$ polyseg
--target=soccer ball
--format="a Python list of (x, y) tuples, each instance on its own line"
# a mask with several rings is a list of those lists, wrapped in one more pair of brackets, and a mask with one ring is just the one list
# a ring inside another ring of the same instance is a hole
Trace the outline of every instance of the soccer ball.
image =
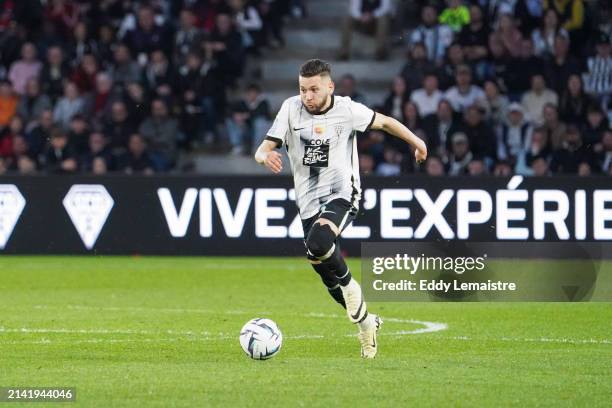
[(253, 359), (262, 360), (268, 359), (273, 357), (280, 351), (282, 343), (282, 334), (275, 322), (269, 319), (263, 318), (256, 318), (247, 322), (240, 331), (240, 343), (242, 348), (247, 355)]

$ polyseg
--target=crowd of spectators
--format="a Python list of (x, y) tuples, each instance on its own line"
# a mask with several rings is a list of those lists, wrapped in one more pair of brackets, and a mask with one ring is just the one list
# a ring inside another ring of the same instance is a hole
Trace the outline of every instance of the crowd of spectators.
[(262, 126), (257, 118), (270, 116), (268, 106), (260, 106), (259, 87), (251, 86), (245, 93), (245, 101), (235, 102), (227, 97), (239, 91), (236, 86), (243, 75), (246, 58), (257, 57), (264, 47), (283, 46), (282, 26), (284, 17), (297, 2), (278, 0), (161, 0), (143, 1), (121, 0), (2, 0), (0, 4), (0, 174), (8, 172), (27, 174), (36, 172), (59, 173), (86, 172), (100, 174), (108, 172), (143, 173), (164, 172), (176, 168), (180, 151), (191, 148), (195, 144), (218, 144), (219, 129), (227, 126), (234, 151), (239, 153), (252, 128)]
[[(420, 9), (421, 21), (406, 33), (408, 55), (406, 64), (393, 82), (386, 100), (376, 109), (398, 119), (428, 143), (430, 156), (423, 166), (416, 168), (411, 152), (404, 144), (379, 131), (372, 131), (359, 140), (361, 170), (366, 173), (393, 175), (418, 171), (437, 176), (444, 175), (520, 174), (541, 176), (556, 173), (587, 175), (596, 174), (612, 175), (612, 134), (609, 121), (612, 116), (612, 56), (610, 38), (612, 30), (608, 5), (578, 0), (449, 0), (445, 2), (424, 3)], [(355, 0), (364, 5), (372, 3), (382, 8), (382, 1)], [(596, 14), (604, 16), (598, 22)]]
[[(247, 60), (260, 57), (262, 49), (283, 47), (283, 23), (285, 16), (302, 17), (306, 11), (303, 0), (0, 0), (0, 173), (151, 173), (175, 170), (182, 151), (202, 146), (248, 156), (269, 127), (273, 113), (261, 86), (242, 81)], [(431, 175), (490, 174), (548, 175), (553, 173), (612, 174), (612, 133), (609, 126), (612, 109), (612, 67), (610, 6), (597, 0), (458, 0), (436, 1), (351, 0), (341, 35), (340, 59), (349, 59), (352, 29), (363, 29), (375, 33), (377, 60), (389, 59), (392, 38), (404, 38), (407, 58), (397, 77), (390, 80), (390, 92), (381, 105), (371, 101), (351, 74), (337, 79), (337, 91), (400, 120), (428, 143), (430, 154), (426, 164), (417, 167), (406, 144), (375, 130), (359, 137), (361, 172), (392, 176), (417, 171)], [(416, 6), (420, 21), (402, 15), (402, 9), (414, 13)]]

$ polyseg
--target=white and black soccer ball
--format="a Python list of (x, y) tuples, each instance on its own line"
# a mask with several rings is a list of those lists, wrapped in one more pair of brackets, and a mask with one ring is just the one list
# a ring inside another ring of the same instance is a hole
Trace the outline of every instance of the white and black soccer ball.
[(268, 359), (273, 357), (280, 351), (282, 344), (282, 334), (275, 322), (269, 319), (263, 318), (256, 318), (247, 322), (240, 331), (240, 343), (242, 348), (247, 355), (253, 359), (262, 360)]

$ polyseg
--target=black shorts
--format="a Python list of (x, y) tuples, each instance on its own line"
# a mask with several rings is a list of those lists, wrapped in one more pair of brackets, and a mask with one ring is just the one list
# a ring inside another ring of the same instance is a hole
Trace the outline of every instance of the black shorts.
[(349, 201), (339, 198), (331, 201), (323, 206), (320, 212), (316, 215), (307, 219), (303, 219), (302, 222), (305, 238), (307, 237), (309, 232), (317, 219), (322, 218), (332, 221), (338, 228), (342, 232), (356, 217), (358, 209), (352, 206)]

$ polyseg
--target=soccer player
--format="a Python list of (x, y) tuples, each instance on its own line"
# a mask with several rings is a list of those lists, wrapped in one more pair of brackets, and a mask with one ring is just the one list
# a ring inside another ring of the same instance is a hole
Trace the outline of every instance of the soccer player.
[(334, 83), (331, 78), (331, 66), (318, 58), (308, 61), (301, 66), (299, 74), (300, 95), (285, 100), (271, 128), (255, 154), (255, 160), (276, 174), (282, 170), (282, 156), (275, 148), (284, 146), (287, 150), (294, 179), (297, 206), (303, 226), (308, 259), (334, 299), (346, 309), (350, 322), (358, 324), (362, 358), (374, 358), (377, 352), (376, 334), (382, 322), (379, 317), (367, 311), (360, 286), (352, 276), (341, 254), (338, 241), (342, 230), (353, 221), (357, 213), (361, 194), (357, 149), (358, 134), (374, 129), (382, 130), (405, 141), (414, 148), (417, 162), (423, 162), (427, 156), (426, 144), (397, 120), (375, 112), (364, 105), (353, 101), (348, 97), (334, 96)]

